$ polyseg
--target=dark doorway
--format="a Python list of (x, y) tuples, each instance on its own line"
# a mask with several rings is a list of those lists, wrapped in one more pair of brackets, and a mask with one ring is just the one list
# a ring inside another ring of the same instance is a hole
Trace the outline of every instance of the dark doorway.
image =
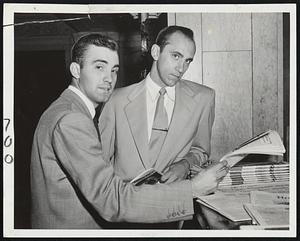
[(15, 228), (30, 228), (30, 162), (31, 148), (34, 131), (42, 112), (49, 106), (51, 102), (59, 96), (63, 89), (67, 88), (68, 82), (65, 71), (65, 55), (64, 51), (20, 51), (15, 53), (15, 73), (14, 86), (15, 90), (14, 101), (14, 107), (15, 153), (14, 177), (15, 181), (14, 190), (15, 200), (14, 204), (15, 212)]

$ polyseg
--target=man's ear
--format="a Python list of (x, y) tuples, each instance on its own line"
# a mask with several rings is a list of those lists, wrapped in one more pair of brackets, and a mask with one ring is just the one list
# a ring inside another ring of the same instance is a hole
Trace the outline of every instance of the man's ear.
[(80, 77), (80, 65), (78, 63), (74, 62), (73, 61), (70, 65), (70, 71), (73, 77), (77, 79), (81, 78)]
[(160, 48), (157, 44), (153, 44), (152, 49), (151, 47), (151, 52), (152, 58), (156, 61), (158, 60), (160, 53)]

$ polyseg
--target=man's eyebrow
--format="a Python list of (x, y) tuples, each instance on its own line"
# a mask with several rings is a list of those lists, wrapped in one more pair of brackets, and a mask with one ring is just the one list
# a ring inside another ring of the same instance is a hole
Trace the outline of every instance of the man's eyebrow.
[(174, 50), (174, 51), (171, 52), (174, 53), (175, 53), (181, 56), (182, 58), (183, 56), (183, 54), (178, 51)]
[[(184, 56), (181, 52), (177, 51), (172, 51), (172, 53), (176, 53), (177, 54), (181, 57), (185, 57)], [(188, 58), (185, 60), (192, 62), (193, 60), (193, 58)]]
[[(96, 63), (100, 62), (101, 63), (108, 64), (108, 61), (102, 59), (98, 59), (96, 60), (95, 60), (91, 63)], [(119, 64), (117, 64), (112, 67), (114, 68), (119, 68), (120, 67)]]
[(103, 63), (108, 64), (108, 61), (101, 59), (97, 59), (95, 60), (91, 63), (95, 63), (99, 62)]

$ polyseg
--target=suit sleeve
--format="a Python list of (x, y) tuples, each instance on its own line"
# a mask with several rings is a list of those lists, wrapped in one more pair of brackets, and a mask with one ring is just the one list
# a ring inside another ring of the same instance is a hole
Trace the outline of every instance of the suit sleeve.
[(211, 94), (207, 104), (204, 109), (198, 124), (197, 132), (194, 139), (190, 150), (184, 158), (185, 159), (189, 162), (190, 166), (194, 165), (198, 165), (200, 166), (204, 164), (208, 159), (210, 155), (211, 149), (211, 141), (212, 127), (214, 122), (215, 114), (215, 91), (211, 89)]
[(129, 183), (125, 183), (119, 178), (113, 174), (113, 168), (111, 163), (102, 158), (103, 153), (92, 120), (80, 113), (71, 113), (64, 116), (57, 124), (54, 130), (52, 138), (52, 144), (57, 157), (58, 162), (67, 175), (78, 188), (87, 201), (95, 208), (101, 217), (108, 221), (147, 222), (167, 222), (185, 219), (189, 219), (193, 213), (193, 207), (191, 185), (189, 180), (167, 185), (163, 184), (151, 185), (144, 185), (136, 187)]

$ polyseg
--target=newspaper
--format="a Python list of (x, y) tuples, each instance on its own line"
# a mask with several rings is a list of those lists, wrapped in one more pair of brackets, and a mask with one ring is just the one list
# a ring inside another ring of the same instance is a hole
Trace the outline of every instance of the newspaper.
[(223, 156), (220, 160), (220, 161), (227, 160), (228, 163), (230, 167), (234, 166), (236, 164), (242, 159), (249, 154), (259, 154), (278, 155), (282, 155), (286, 151), (284, 147), (281, 139), (279, 135), (276, 131), (272, 130), (268, 130), (268, 131), (262, 133), (248, 140), (237, 147), (232, 151)]
[(229, 193), (217, 192), (214, 194), (198, 197), (197, 202), (217, 212), (227, 218), (235, 222), (246, 221), (251, 221), (251, 217), (248, 215), (243, 206), (244, 203), (249, 203), (250, 201), (250, 197), (249, 193)]
[(289, 225), (289, 206), (287, 205), (255, 205), (251, 204), (247, 203), (249, 204), (244, 204), (245, 209), (247, 212), (251, 217), (256, 224), (266, 226), (271, 225), (269, 226), (276, 225), (283, 227), (288, 227)]
[(250, 194), (250, 200), (251, 204), (256, 205), (289, 205), (289, 194), (287, 193), (271, 193), (263, 191), (251, 191)]
[(289, 193), (272, 193), (261, 191), (251, 191), (250, 194), (250, 204), (244, 204), (244, 208), (251, 217), (254, 223), (258, 225), (267, 226), (265, 227), (271, 226), (275, 226), (283, 228), (288, 227), (289, 223)]

